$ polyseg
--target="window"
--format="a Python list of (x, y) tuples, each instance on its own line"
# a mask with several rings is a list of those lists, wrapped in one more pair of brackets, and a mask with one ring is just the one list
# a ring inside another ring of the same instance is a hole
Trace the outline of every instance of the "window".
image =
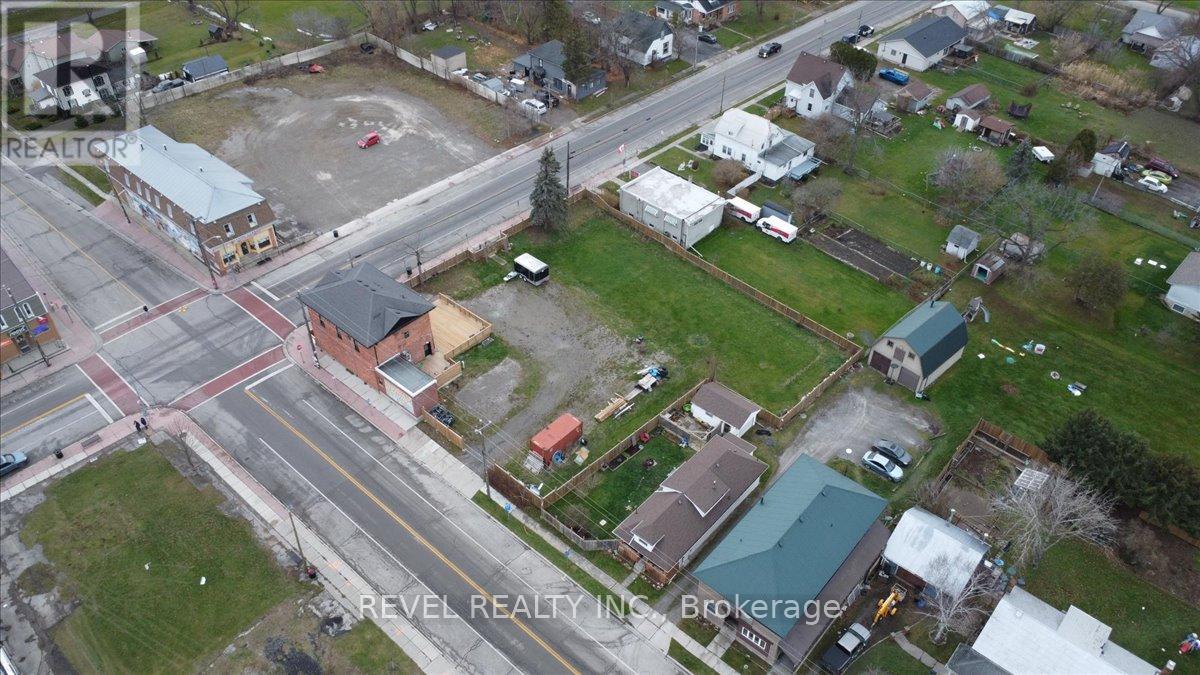
[(339, 329), (335, 327), (336, 336), (338, 340), (342, 340), (343, 338), (341, 333)]
[(811, 112), (813, 109), (812, 103), (808, 103), (807, 106), (807, 111)]
[(160, 197), (157, 193), (154, 196), (154, 201), (156, 209), (161, 209), (161, 204)]
[(89, 89), (83, 89), (82, 93), (81, 94), (82, 97), (87, 97), (91, 95), (91, 90)]
[(223, 263), (227, 265), (233, 262), (236, 258), (235, 252), (231, 251), (225, 251), (222, 256)]
[(765, 651), (767, 648), (767, 643), (763, 638), (746, 627), (743, 624), (740, 628), (740, 635), (756, 646)]
[(224, 225), (224, 229), (226, 236), (233, 236), (235, 233), (234, 227), (231, 223), (227, 223)]
[(410, 336), (410, 332), (408, 331), (404, 331), (403, 333), (403, 337), (404, 339), (408, 339)]
[(815, 98), (816, 96), (816, 91), (815, 87), (810, 87), (809, 90), (810, 98)]
[(124, 175), (124, 181), (127, 187), (131, 185), (130, 181), (130, 177), (129, 173), (126, 172)]
[(256, 225), (256, 221), (255, 217), (253, 213), (247, 213), (246, 216), (247, 222), (251, 225)]
[(263, 249), (270, 248), (271, 244), (270, 237), (263, 237), (257, 244), (257, 248), (261, 250)]
[(105, 84), (103, 76), (95, 76), (92, 80), (94, 86), (98, 88), (102, 87)]
[(355, 352), (359, 352), (360, 350), (357, 341), (352, 338), (352, 340), (353, 348)]
[(889, 340), (885, 342), (886, 343), (888, 347), (894, 347), (894, 345), (893, 341)]
[(142, 185), (140, 181), (135, 184), (135, 191), (140, 198), (142, 195)]
[(30, 303), (26, 302), (21, 304), (21, 309), (26, 319), (34, 318), (34, 312), (32, 307)]
[(66, 96), (72, 96), (73, 92), (72, 87), (69, 85), (62, 87), (63, 94)]
[(325, 327), (325, 323), (322, 317), (318, 316), (318, 321), (321, 327)]
[(172, 204), (168, 201), (167, 208), (168, 216), (172, 218), (173, 218), (173, 208)]
[(433, 352), (432, 342), (426, 342), (424, 345), (424, 356), (432, 356)]

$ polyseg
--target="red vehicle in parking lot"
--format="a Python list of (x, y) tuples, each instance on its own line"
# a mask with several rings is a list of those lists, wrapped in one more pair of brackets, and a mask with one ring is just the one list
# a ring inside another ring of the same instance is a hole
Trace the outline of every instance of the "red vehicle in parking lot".
[(370, 131), (357, 142), (358, 147), (365, 149), (379, 143), (381, 138), (377, 131)]

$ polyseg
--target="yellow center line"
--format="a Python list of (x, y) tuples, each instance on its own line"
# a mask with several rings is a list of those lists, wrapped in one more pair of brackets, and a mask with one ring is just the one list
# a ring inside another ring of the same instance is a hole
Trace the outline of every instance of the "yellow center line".
[(40, 420), (80, 400), (85, 398), (85, 394), (81, 394), (54, 407), (0, 434), (1, 439)]
[(14, 191), (6, 185), (0, 184), (1, 188), (26, 207), (26, 209), (42, 220), (80, 253), (98, 267), (103, 272), (115, 281), (139, 303), (143, 305), (147, 304), (143, 298), (129, 288), (126, 284), (116, 277), (106, 268), (97, 261), (65, 233), (60, 230), (43, 215), (22, 198)]
[(320, 456), (394, 521), (402, 527), (415, 539), (440, 560), (478, 593), (484, 597), (498, 610), (574, 675), (582, 675), (579, 671), (557, 651), (527, 625), (515, 616), (503, 605), (401, 517), (314, 443), (269, 406), (250, 389), (244, 389), (245, 393), (269, 414)]

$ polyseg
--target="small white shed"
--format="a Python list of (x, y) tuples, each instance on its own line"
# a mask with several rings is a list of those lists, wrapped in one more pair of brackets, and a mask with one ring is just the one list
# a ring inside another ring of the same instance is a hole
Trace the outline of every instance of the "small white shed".
[(741, 438), (756, 424), (759, 406), (732, 390), (716, 382), (708, 382), (701, 386), (690, 402), (692, 416), (707, 425), (716, 429), (720, 432), (729, 432)]
[(976, 250), (980, 242), (980, 234), (962, 225), (956, 225), (951, 231), (948, 236), (945, 249), (947, 253), (960, 260), (965, 260), (972, 252)]

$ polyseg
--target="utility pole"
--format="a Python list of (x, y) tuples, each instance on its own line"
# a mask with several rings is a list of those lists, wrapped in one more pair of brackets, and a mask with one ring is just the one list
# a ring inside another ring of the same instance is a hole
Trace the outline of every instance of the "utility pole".
[(297, 549), (302, 560), (304, 567), (308, 568), (308, 561), (302, 549), (298, 535), (298, 531), (295, 520), (293, 511), (289, 508), (289, 516)]
[(566, 174), (565, 181), (566, 192), (569, 199), (570, 193), (570, 162), (571, 158), (570, 145), (570, 141), (566, 140), (566, 161), (565, 172)]
[(21, 308), (17, 303), (12, 293), (11, 289), (7, 286), (3, 286), (3, 290), (8, 296), (13, 306), (14, 313), (17, 319), (21, 321), (22, 327), (27, 338), (33, 342), (39, 353), (43, 361), (45, 366), (49, 367), (50, 363), (36, 335), (32, 334), (28, 325), (28, 321), (32, 316), (23, 316)]
[(727, 71), (722, 78), (722, 82), (720, 98), (720, 102), (718, 111), (718, 115), (722, 114), (724, 110), (724, 104), (723, 106), (725, 87), (726, 83)]
[(492, 495), (490, 487), (490, 478), (489, 473), (490, 463), (488, 459), (486, 435), (483, 433), (486, 427), (491, 422), (482, 421), (481, 426), (476, 429), (476, 433), (480, 436), (482, 447), (481, 454), (484, 461), (485, 479), (485, 484), (487, 495), (490, 499)]
[(218, 286), (212, 264), (208, 254), (207, 245), (207, 240), (201, 243), (196, 226), (195, 218), (191, 218), (191, 222), (193, 235), (200, 250), (202, 261), (209, 274), (213, 289), (218, 291)]

